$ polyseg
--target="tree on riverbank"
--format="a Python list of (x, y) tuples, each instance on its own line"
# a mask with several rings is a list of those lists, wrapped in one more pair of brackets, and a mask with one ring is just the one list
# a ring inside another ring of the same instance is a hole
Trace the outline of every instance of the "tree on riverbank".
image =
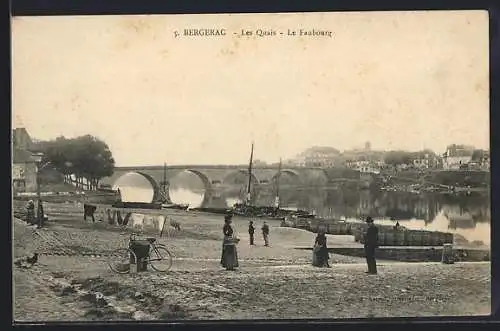
[(411, 152), (401, 151), (391, 151), (387, 152), (384, 158), (384, 162), (389, 165), (395, 166), (405, 164), (409, 165), (412, 161), (412, 154)]
[[(64, 175), (67, 181), (75, 182), (76, 186), (81, 188), (85, 187), (89, 189), (97, 189), (100, 178), (113, 175), (115, 162), (107, 144), (103, 141), (91, 135), (85, 135), (78, 137), (69, 139), (64, 137), (59, 137), (54, 140), (37, 142), (37, 150), (44, 153), (45, 161), (50, 163), (53, 167)], [(72, 180), (72, 174), (76, 180)]]

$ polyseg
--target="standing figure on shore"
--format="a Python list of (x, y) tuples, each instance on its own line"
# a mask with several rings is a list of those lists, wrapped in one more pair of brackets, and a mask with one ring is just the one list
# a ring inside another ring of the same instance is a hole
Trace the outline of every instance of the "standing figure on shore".
[(315, 242), (313, 253), (313, 266), (320, 267), (325, 267), (330, 268), (329, 261), (328, 263), (329, 257), (327, 245), (327, 239), (324, 230), (321, 230), (316, 237)]
[(250, 240), (250, 245), (254, 245), (254, 235), (255, 229), (253, 225), (253, 221), (251, 221), (250, 220), (249, 225), (248, 231)]
[(373, 220), (369, 215), (366, 220), (368, 227), (364, 236), (364, 246), (367, 263), (368, 269), (367, 274), (377, 274), (377, 269), (375, 256), (375, 252), (378, 245), (378, 228), (374, 224)]
[(262, 228), (263, 240), (264, 238), (265, 246), (268, 247), (269, 245), (269, 227), (265, 221), (264, 222)]
[(43, 205), (43, 203), (41, 199), (39, 199), (38, 202), (38, 210), (37, 214), (38, 228), (41, 228), (43, 225), (45, 217)]
[(234, 233), (233, 229), (231, 225), (232, 221), (232, 215), (229, 214), (225, 216), (225, 224), (223, 228), (223, 232), (224, 236), (222, 253), (221, 264), (227, 270), (234, 270), (234, 268), (238, 267), (238, 259), (237, 255), (236, 244), (238, 240), (234, 237)]
[(26, 222), (31, 225), (35, 223), (35, 206), (33, 200), (29, 200), (26, 206), (26, 214), (27, 212), (26, 218)]

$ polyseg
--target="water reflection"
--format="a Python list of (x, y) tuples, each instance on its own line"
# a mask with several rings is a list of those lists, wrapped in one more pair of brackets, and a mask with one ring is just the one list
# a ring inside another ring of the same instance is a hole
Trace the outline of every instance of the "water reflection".
[(151, 202), (154, 195), (154, 191), (151, 184), (146, 178), (139, 174), (135, 173), (129, 173), (121, 177), (120, 177), (113, 187), (113, 189), (120, 189), (122, 201), (131, 202)]
[[(491, 218), (489, 197), (485, 194), (475, 194), (467, 196), (462, 196), (438, 194), (419, 194), (395, 192), (376, 192), (365, 190), (360, 190), (350, 187), (341, 187), (336, 189), (314, 188), (301, 189), (285, 188), (280, 189), (280, 201), (283, 208), (296, 208), (314, 212), (321, 217), (351, 219), (359, 219), (368, 215), (374, 217), (378, 222), (394, 224), (397, 219), (402, 226), (414, 229), (429, 229), (456, 233), (462, 235), (469, 241), (481, 241), (486, 244), (490, 244), (490, 222)], [(207, 207), (224, 208), (232, 206), (237, 202), (241, 202), (245, 192), (237, 187), (220, 187), (210, 192), (205, 192), (202, 181), (195, 175), (183, 173), (171, 181), (169, 192), (172, 202), (188, 204), (192, 207)], [(153, 193), (149, 183), (140, 176), (131, 178), (119, 185), (125, 201), (151, 201)], [(255, 191), (255, 201), (257, 205), (273, 205), (275, 197), (275, 190), (272, 186)], [(131, 188), (131, 179), (135, 185), (143, 185)]]
[(183, 188), (179, 188), (175, 189), (169, 189), (170, 199), (172, 203), (181, 204), (188, 204), (192, 208), (201, 207), (204, 199), (204, 193), (197, 193), (191, 190)]
[(201, 207), (205, 198), (205, 187), (203, 181), (195, 174), (188, 171), (183, 171), (170, 179), (169, 184), (169, 193), (170, 199), (172, 203), (181, 204), (189, 204), (191, 208)]

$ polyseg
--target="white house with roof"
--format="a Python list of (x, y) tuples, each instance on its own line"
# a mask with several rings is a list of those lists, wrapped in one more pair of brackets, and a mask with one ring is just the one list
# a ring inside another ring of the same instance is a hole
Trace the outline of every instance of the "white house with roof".
[(475, 148), (471, 146), (459, 145), (449, 145), (447, 149), (443, 156), (443, 169), (448, 170), (459, 170), (463, 166), (468, 165), (472, 160), (473, 153)]

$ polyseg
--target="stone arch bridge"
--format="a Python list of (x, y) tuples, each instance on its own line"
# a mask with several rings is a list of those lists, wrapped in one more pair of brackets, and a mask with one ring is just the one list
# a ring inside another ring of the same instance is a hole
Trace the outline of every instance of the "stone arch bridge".
[[(116, 167), (112, 176), (101, 179), (100, 183), (101, 187), (106, 186), (112, 186), (123, 176), (130, 173), (135, 173), (140, 175), (149, 181), (153, 188), (154, 192), (153, 201), (157, 201), (161, 196), (161, 189), (164, 178), (164, 171), (166, 174), (167, 188), (170, 180), (182, 172), (189, 172), (194, 174), (200, 178), (204, 184), (206, 192), (210, 192), (219, 187), (229, 184), (230, 179), (236, 176), (243, 177), (240, 175), (248, 176), (248, 166), (242, 165), (175, 165), (173, 166), (167, 166), (165, 171), (163, 166)], [(288, 178), (291, 178), (296, 185), (310, 185), (325, 184), (339, 179), (332, 178), (331, 171), (322, 168), (312, 167), (282, 167), (281, 174), (286, 174)], [(252, 168), (252, 181), (254, 185), (272, 185), (278, 176), (279, 170), (278, 166), (257, 167)], [(164, 192), (167, 196), (168, 200), (168, 192)]]

